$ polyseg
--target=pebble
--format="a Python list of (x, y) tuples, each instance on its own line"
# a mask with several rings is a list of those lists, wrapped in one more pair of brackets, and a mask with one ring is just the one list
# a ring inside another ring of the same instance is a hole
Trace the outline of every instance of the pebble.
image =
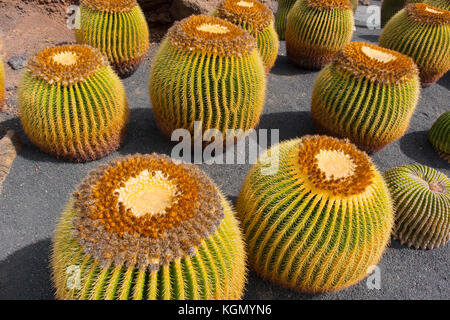
[(7, 63), (13, 70), (19, 70), (23, 68), (27, 65), (28, 54), (26, 53), (23, 54), (19, 56), (14, 56), (9, 59)]

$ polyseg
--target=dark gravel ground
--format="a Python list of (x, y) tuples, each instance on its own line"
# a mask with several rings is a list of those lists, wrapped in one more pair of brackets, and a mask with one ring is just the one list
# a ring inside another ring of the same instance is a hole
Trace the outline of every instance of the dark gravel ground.
[[(5, 127), (16, 129), (28, 145), (17, 157), (3, 186), (3, 192), (0, 196), (0, 299), (53, 299), (53, 291), (50, 280), (49, 257), (52, 234), (61, 211), (74, 188), (87, 174), (90, 170), (107, 161), (126, 154), (159, 152), (170, 155), (173, 145), (160, 135), (156, 127), (149, 100), (147, 88), (150, 60), (149, 58), (134, 75), (124, 81), (132, 110), (127, 141), (121, 149), (104, 159), (86, 164), (64, 163), (42, 153), (32, 146), (24, 136), (17, 119), (10, 119), (0, 114), (0, 128)], [(450, 299), (450, 245), (431, 251), (412, 250), (393, 240), (379, 265), (381, 272), (381, 290), (369, 290), (365, 281), (344, 291), (328, 294), (310, 295), (294, 292), (269, 283), (250, 272), (245, 298), (250, 299)], [(282, 140), (315, 133), (310, 114), (310, 102), (313, 83), (317, 73), (298, 69), (289, 63), (285, 55), (285, 47), (283, 42), (279, 58), (268, 79), (267, 101), (260, 125), (260, 129), (280, 129), (280, 139)], [(397, 166), (416, 162), (433, 167), (449, 175), (450, 165), (438, 157), (427, 140), (427, 131), (440, 114), (450, 109), (450, 73), (437, 84), (422, 91), (420, 103), (407, 133), (404, 137), (373, 156), (373, 160), (381, 171)], [(200, 165), (208, 173), (231, 199), (235, 201), (246, 173), (251, 165)], [(358, 28), (354, 39), (376, 43), (379, 31)]]

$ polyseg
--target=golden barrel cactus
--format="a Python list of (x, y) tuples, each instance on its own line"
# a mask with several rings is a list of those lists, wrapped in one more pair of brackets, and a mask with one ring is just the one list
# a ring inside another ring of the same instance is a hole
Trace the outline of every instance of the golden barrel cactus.
[(278, 37), (274, 25), (274, 16), (272, 12), (267, 6), (256, 0), (224, 0), (219, 6), (216, 12), (216, 16), (239, 26), (243, 28), (257, 39), (257, 46), (264, 63), (267, 74), (274, 65), (278, 55), (279, 43)]
[(352, 6), (350, 0), (298, 0), (288, 14), (286, 30), (286, 46), (288, 58), (298, 66), (309, 69), (320, 69), (331, 61), (335, 53), (351, 41), (354, 25)]
[[(243, 226), (248, 248), (250, 264), (261, 276), (274, 282), (293, 289), (308, 292), (325, 292), (343, 289), (358, 282), (367, 276), (373, 266), (377, 265), (389, 241), (394, 218), (390, 195), (382, 176), (377, 170), (368, 156), (346, 140), (341, 140), (325, 136), (304, 136), (303, 138), (286, 141), (272, 148), (260, 157), (257, 164), (248, 173), (237, 201), (237, 211)], [(268, 175), (263, 174), (265, 166), (278, 157), (279, 161), (278, 172)]]
[(90, 299), (94, 300), (125, 299), (139, 300), (152, 299), (238, 299), (242, 297), (246, 276), (246, 256), (241, 232), (231, 206), (211, 179), (196, 166), (176, 162), (166, 156), (154, 154), (128, 156), (101, 166), (89, 174), (79, 187), (64, 211), (57, 227), (53, 243), (51, 262), (57, 299)]
[(432, 126), (429, 132), (429, 140), (435, 149), (443, 159), (447, 160), (450, 164), (450, 111), (447, 111), (440, 116), (435, 122)]
[(359, 42), (352, 42), (336, 54), (332, 63), (328, 65), (319, 73), (314, 85), (311, 106), (312, 115), (317, 129), (322, 132), (335, 136), (349, 139), (360, 148), (368, 152), (375, 152), (404, 135), (407, 129), (418, 102), (420, 90), (420, 84), (417, 68), (412, 59), (398, 52), (367, 43)]
[(225, 20), (215, 17), (199, 15), (190, 17), (175, 23), (162, 43), (152, 65), (149, 88), (153, 110), (160, 130), (169, 137), (174, 130), (181, 128), (189, 130), (194, 138), (194, 122), (199, 121), (204, 132), (210, 129), (218, 129), (226, 140), (226, 130), (240, 130), (243, 136), (258, 124), (265, 100), (266, 78), (263, 62), (257, 50), (256, 40), (245, 30)]
[(108, 58), (111, 64), (120, 76), (127, 76), (134, 72), (145, 57), (149, 48), (149, 32), (146, 20), (144, 15), (136, 0), (81, 0), (80, 7), (81, 16), (79, 26), (80, 27), (75, 29), (75, 34), (77, 42), (83, 44), (87, 44), (97, 48)]
[(293, 6), (297, 0), (278, 0), (278, 9), (276, 13), (275, 20), (275, 24), (276, 30), (280, 40), (285, 40), (285, 36), (287, 19), (288, 14), (290, 10)]
[(129, 116), (129, 112), (125, 90), (119, 78), (110, 66), (106, 58), (97, 49), (84, 45), (70, 45), (47, 48), (30, 59), (20, 82), (18, 92), (18, 100), (21, 123), (27, 136), (41, 150), (64, 160), (80, 162), (94, 160), (102, 157), (117, 149), (124, 140)]
[(382, 31), (379, 40), (379, 45), (402, 53), (411, 57), (417, 65), (420, 71), (420, 75), (422, 86), (426, 87), (431, 85), (441, 78), (450, 68), (450, 11), (440, 9), (421, 3), (417, 4), (409, 4), (389, 21)]
[(402, 166), (388, 170), (384, 175), (393, 199), (396, 215), (394, 231), (394, 237), (400, 240), (402, 244), (419, 249), (434, 249), (445, 245), (450, 239), (450, 179), (444, 174), (432, 168), (422, 165), (414, 164)]

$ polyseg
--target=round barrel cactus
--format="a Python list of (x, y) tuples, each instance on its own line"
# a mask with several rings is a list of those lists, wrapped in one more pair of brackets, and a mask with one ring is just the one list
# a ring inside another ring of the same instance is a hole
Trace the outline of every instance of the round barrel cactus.
[(256, 38), (258, 49), (263, 60), (267, 74), (274, 65), (278, 55), (279, 43), (278, 37), (274, 25), (274, 16), (272, 12), (267, 6), (256, 0), (224, 0), (219, 6), (216, 12), (216, 16), (239, 26), (243, 28), (253, 36)]
[(450, 10), (450, 0), (427, 0), (423, 2), (428, 5), (446, 10)]
[(125, 299), (136, 300), (151, 299), (238, 299), (242, 297), (246, 276), (246, 256), (241, 232), (231, 206), (211, 179), (196, 166), (177, 162), (166, 156), (154, 154), (128, 156), (102, 166), (90, 173), (75, 192), (63, 213), (57, 228), (53, 243), (51, 262), (57, 299), (90, 299), (94, 300)]
[(431, 128), (429, 132), (429, 140), (435, 149), (443, 159), (447, 160), (450, 164), (450, 111), (447, 111), (440, 116), (436, 121)]
[(408, 5), (392, 18), (385, 27), (382, 32), (379, 39), (379, 45), (402, 53), (411, 57), (419, 68), (421, 81), (423, 87), (430, 86), (442, 77), (450, 68), (450, 11), (440, 9), (421, 3)]
[(432, 249), (440, 247), (450, 240), (450, 179), (444, 174), (432, 168), (421, 165), (416, 164), (402, 166), (388, 170), (384, 175), (393, 199), (396, 215), (395, 220), (394, 235), (402, 244), (419, 249)]
[[(250, 264), (261, 276), (274, 282), (293, 289), (308, 292), (325, 292), (343, 289), (362, 280), (379, 261), (389, 241), (394, 218), (389, 193), (382, 176), (377, 170), (368, 156), (347, 141), (325, 136), (304, 136), (303, 138), (286, 141), (272, 148), (260, 157), (257, 164), (248, 173), (237, 201), (237, 211), (243, 226), (249, 255)], [(273, 174), (264, 171), (267, 164), (278, 159), (278, 170)]]
[(382, 1), (381, 12), (381, 26), (384, 27), (387, 22), (399, 11), (404, 8), (406, 4), (413, 3), (419, 3), (424, 1), (422, 0), (384, 0)]
[(18, 92), (18, 100), (21, 123), (27, 136), (41, 150), (64, 160), (80, 162), (94, 160), (102, 157), (117, 149), (124, 140), (129, 116), (126, 94), (120, 79), (113, 70), (105, 57), (97, 49), (84, 45), (70, 45), (53, 47), (45, 49), (30, 59), (20, 82)]
[(404, 135), (407, 129), (418, 102), (420, 90), (420, 84), (417, 68), (412, 59), (398, 52), (367, 43), (359, 42), (352, 42), (336, 54), (332, 63), (326, 66), (319, 74), (314, 85), (311, 106), (312, 115), (317, 129), (328, 134), (343, 138), (348, 138), (360, 148), (368, 152), (375, 152)]
[(3, 63), (0, 56), (0, 111), (3, 104), (5, 97), (5, 85), (4, 70)]
[(320, 69), (331, 61), (335, 53), (352, 40), (354, 24), (351, 0), (298, 0), (288, 14), (286, 30), (286, 46), (288, 58), (297, 65), (303, 68), (310, 69)]
[(285, 36), (287, 19), (288, 14), (290, 10), (293, 6), (297, 0), (278, 0), (278, 9), (275, 16), (275, 27), (280, 40), (285, 40)]
[(120, 76), (127, 76), (134, 72), (145, 57), (149, 48), (149, 32), (146, 20), (144, 15), (136, 0), (80, 0), (80, 19), (79, 28), (74, 29), (77, 42), (83, 44), (87, 44), (97, 48), (108, 58), (111, 64)]
[(265, 100), (266, 76), (263, 62), (257, 49), (256, 40), (245, 30), (225, 20), (215, 17), (201, 15), (190, 17), (175, 23), (162, 43), (152, 65), (149, 86), (150, 95), (154, 113), (161, 132), (170, 137), (173, 131), (180, 128), (188, 129), (194, 138), (197, 134), (194, 130), (194, 122), (200, 122), (203, 132), (213, 129), (218, 129), (226, 140), (226, 130), (236, 130), (236, 137), (244, 136), (258, 124)]

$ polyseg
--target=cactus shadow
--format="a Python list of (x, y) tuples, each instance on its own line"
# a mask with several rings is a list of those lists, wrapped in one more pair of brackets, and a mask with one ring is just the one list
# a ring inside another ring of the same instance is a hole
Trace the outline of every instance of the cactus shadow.
[(49, 260), (51, 243), (51, 239), (45, 239), (17, 251), (8, 256), (7, 258), (0, 262), (0, 300), (54, 300), (54, 292), (51, 283)]
[(404, 154), (409, 158), (420, 164), (436, 168), (444, 169), (448, 169), (449, 165), (447, 161), (439, 157), (438, 153), (434, 150), (431, 144), (428, 140), (428, 131), (416, 131), (407, 134), (400, 139), (400, 148), (403, 154)]
[(279, 130), (279, 134), (280, 142), (286, 140), (292, 139), (306, 135), (316, 133), (315, 129), (314, 129), (312, 117), (310, 112), (302, 111), (288, 111), (290, 112), (267, 113), (262, 115), (258, 129), (268, 129), (268, 142), (271, 142), (271, 137), (270, 130), (277, 129)]
[(318, 70), (311, 70), (303, 69), (299, 67), (292, 63), (286, 55), (278, 55), (277, 59), (274, 66), (273, 67), (270, 72), (270, 74), (272, 74), (282, 76), (291, 76), (309, 74), (318, 72)]
[(450, 72), (447, 72), (437, 83), (443, 87), (449, 90), (450, 90)]
[(368, 41), (372, 43), (378, 43), (379, 37), (379, 35), (377, 34), (359, 34), (361, 35), (357, 35), (357, 37)]

